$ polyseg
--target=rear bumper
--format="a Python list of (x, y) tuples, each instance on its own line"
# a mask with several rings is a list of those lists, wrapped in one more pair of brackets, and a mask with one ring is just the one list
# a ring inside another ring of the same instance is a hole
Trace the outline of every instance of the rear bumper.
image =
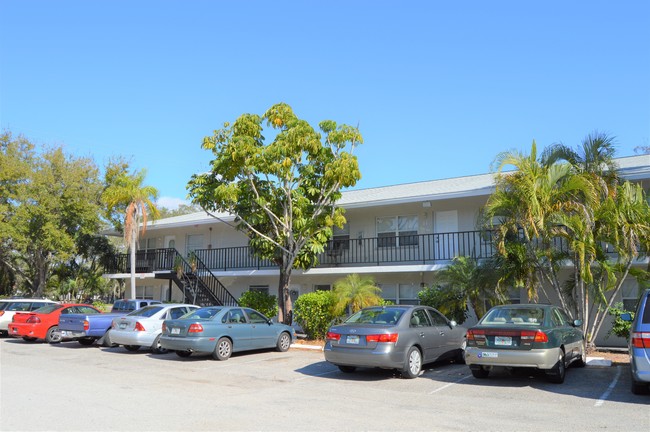
[(650, 349), (636, 348), (632, 348), (630, 352), (630, 366), (632, 375), (635, 381), (640, 382), (645, 382), (650, 383)]
[(528, 367), (542, 369), (552, 369), (557, 363), (560, 353), (560, 348), (521, 350), (508, 350), (488, 348), (471, 347), (467, 347), (465, 351), (465, 360), (467, 365), (486, 366), (521, 367)]
[(324, 354), (326, 361), (336, 365), (344, 366), (367, 367), (374, 367), (390, 369), (394, 368), (399, 369), (403, 368), (405, 363), (405, 351), (397, 347), (392, 343), (379, 343), (375, 349), (352, 348), (337, 346), (333, 346), (330, 342), (326, 342), (324, 349)]
[(8, 325), (8, 335), (16, 337), (25, 337), (44, 338), (46, 335), (40, 333), (34, 324), (25, 324), (21, 323), (13, 324), (14, 323)]
[(169, 350), (199, 352), (209, 353), (213, 352), (216, 345), (216, 338), (200, 337), (187, 338), (183, 337), (173, 337), (162, 335), (160, 342), (161, 347)]
[(128, 331), (113, 329), (110, 332), (111, 343), (122, 345), (135, 345), (147, 347), (151, 346), (159, 333), (151, 333), (140, 331)]

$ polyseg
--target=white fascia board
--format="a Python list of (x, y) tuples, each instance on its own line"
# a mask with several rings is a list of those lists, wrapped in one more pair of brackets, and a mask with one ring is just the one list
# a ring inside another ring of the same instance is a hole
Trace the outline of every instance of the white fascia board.
[(425, 195), (396, 198), (391, 198), (376, 200), (372, 200), (341, 204), (340, 206), (347, 209), (371, 207), (383, 206), (388, 205), (405, 204), (424, 201), (434, 201), (447, 199), (466, 198), (480, 196), (489, 196), (494, 192), (495, 188), (494, 186), (484, 188), (465, 191), (452, 192), (437, 194), (429, 194)]

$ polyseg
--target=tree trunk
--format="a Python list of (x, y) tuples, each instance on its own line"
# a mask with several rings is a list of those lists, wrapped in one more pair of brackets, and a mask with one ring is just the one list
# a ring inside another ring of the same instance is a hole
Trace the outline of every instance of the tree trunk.
[(131, 282), (130, 299), (136, 299), (136, 279), (135, 275), (136, 271), (136, 240), (135, 235), (132, 235), (130, 249), (131, 272), (131, 276), (130, 278)]
[(292, 270), (291, 266), (288, 266), (286, 262), (283, 262), (280, 267), (280, 273), (278, 289), (279, 321), (287, 324), (291, 324), (292, 306), (292, 302), (289, 289)]

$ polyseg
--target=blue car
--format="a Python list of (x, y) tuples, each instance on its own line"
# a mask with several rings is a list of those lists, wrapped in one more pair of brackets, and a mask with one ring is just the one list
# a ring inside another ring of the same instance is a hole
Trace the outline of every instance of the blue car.
[(162, 327), (162, 335), (160, 341), (160, 346), (165, 349), (173, 351), (180, 357), (187, 357), (194, 353), (211, 354), (215, 360), (227, 360), (233, 352), (270, 348), (275, 348), (279, 351), (286, 352), (296, 337), (295, 331), (292, 327), (282, 324), (274, 323), (268, 318), (259, 312), (249, 308), (216, 306), (201, 308), (179, 319), (165, 320)]
[(625, 314), (621, 315), (622, 319), (628, 321), (632, 321), (629, 342), (630, 368), (631, 374), (631, 391), (635, 394), (641, 394), (648, 391), (650, 384), (650, 288), (641, 295), (634, 318), (629, 314)]

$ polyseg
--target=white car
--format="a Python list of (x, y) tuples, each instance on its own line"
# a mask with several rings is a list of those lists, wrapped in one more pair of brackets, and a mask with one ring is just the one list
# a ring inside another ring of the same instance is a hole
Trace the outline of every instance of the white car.
[(18, 312), (30, 312), (50, 304), (56, 304), (58, 302), (47, 299), (17, 298), (15, 299), (2, 299), (0, 305), (0, 333), (4, 335), (8, 334), (8, 326), (12, 321), (14, 314)]
[(147, 306), (123, 316), (113, 319), (110, 334), (111, 343), (115, 344), (122, 345), (129, 351), (136, 351), (142, 346), (151, 348), (154, 353), (159, 354), (165, 353), (168, 351), (160, 346), (160, 336), (162, 332), (162, 324), (165, 319), (175, 319), (180, 317), (199, 308), (199, 306), (188, 304), (157, 304)]

